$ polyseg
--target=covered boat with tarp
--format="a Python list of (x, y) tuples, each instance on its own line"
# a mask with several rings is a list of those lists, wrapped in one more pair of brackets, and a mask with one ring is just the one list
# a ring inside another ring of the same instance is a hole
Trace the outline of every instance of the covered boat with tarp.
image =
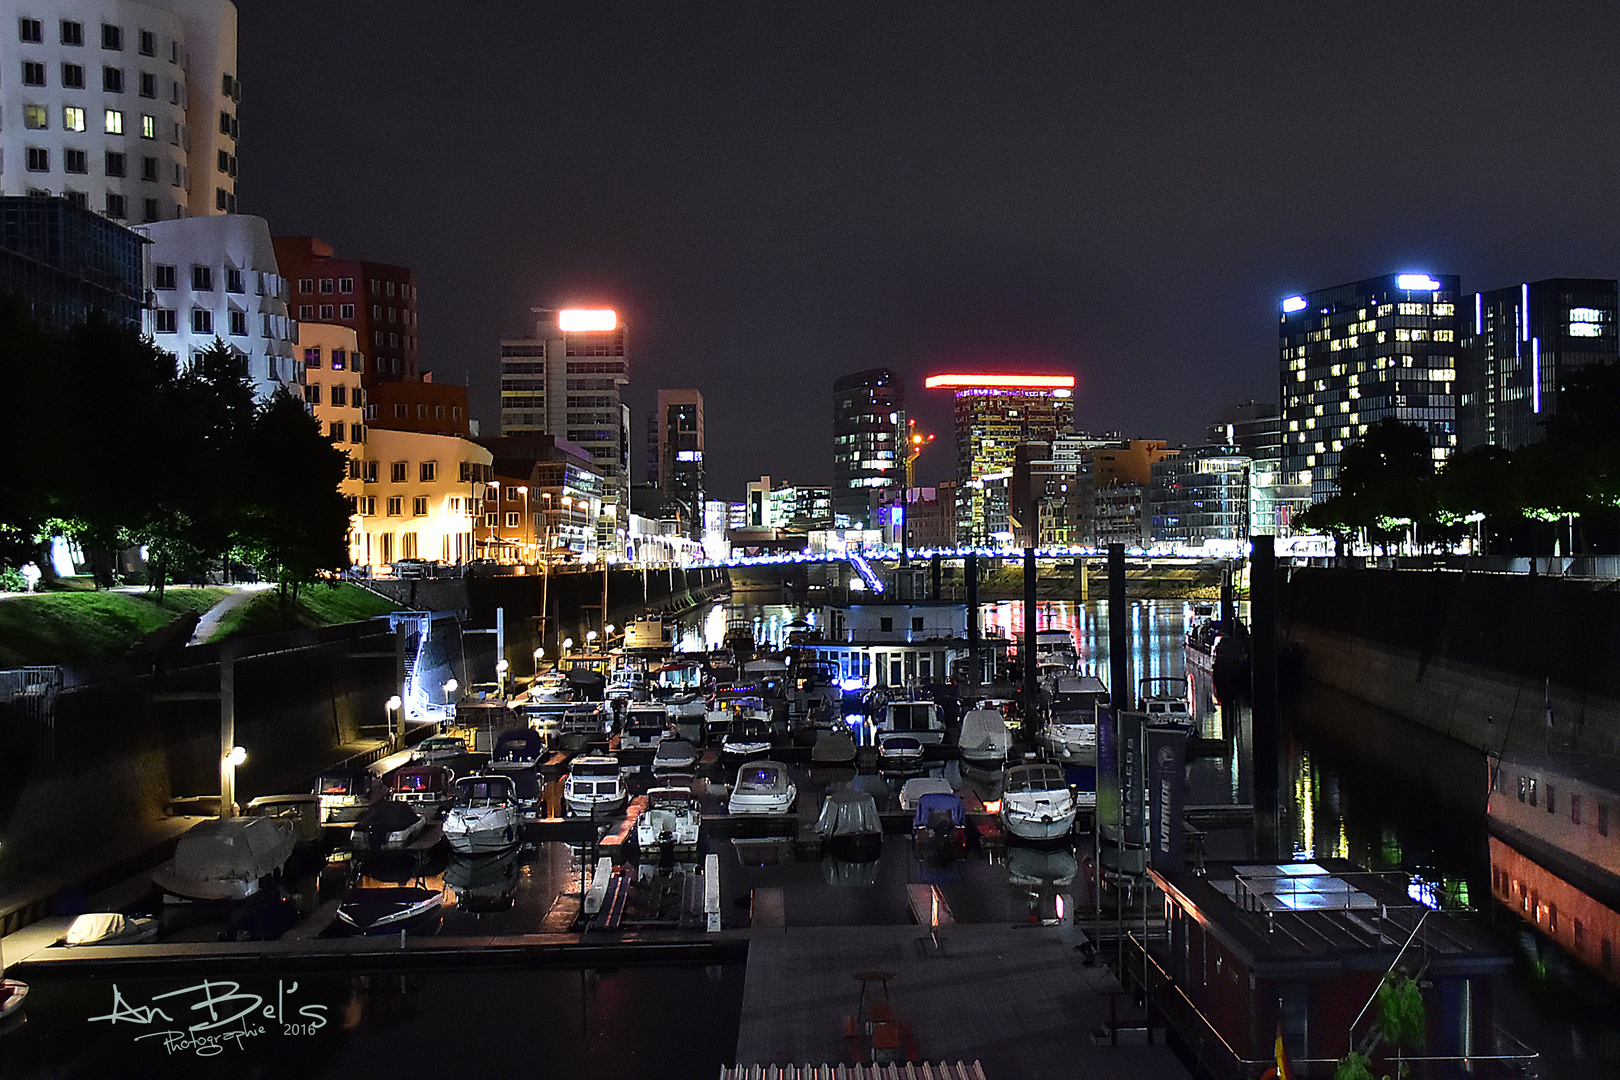
[(185, 899), (208, 901), (243, 900), (258, 893), (280, 873), (295, 845), (293, 823), (277, 818), (255, 816), (204, 820), (193, 826), (178, 840), (174, 857), (152, 874), (152, 881), (167, 894)]
[(842, 858), (858, 861), (877, 858), (882, 842), (882, 825), (873, 796), (865, 791), (847, 787), (831, 792), (824, 801), (817, 824), (817, 830), (830, 851)]

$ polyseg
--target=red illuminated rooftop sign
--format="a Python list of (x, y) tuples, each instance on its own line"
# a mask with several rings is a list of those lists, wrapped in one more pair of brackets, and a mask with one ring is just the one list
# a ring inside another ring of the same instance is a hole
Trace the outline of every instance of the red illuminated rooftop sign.
[(952, 373), (930, 376), (925, 379), (925, 388), (985, 388), (1048, 389), (1073, 388), (1075, 384), (1074, 376), (1050, 375), (986, 373), (978, 374)]

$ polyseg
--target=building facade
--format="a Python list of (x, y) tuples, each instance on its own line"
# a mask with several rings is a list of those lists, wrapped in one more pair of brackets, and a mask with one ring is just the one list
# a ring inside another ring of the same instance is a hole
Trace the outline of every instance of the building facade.
[(344, 493), (352, 498), (360, 495), (361, 465), (365, 440), (363, 374), (364, 358), (357, 347), (357, 338), (352, 329), (329, 324), (298, 323), (297, 345), (304, 372), (303, 399), (331, 442), (349, 454), (349, 468)]
[(146, 328), (160, 348), (173, 353), (182, 366), (219, 340), (245, 357), (257, 397), (267, 398), (282, 386), (298, 387), (303, 377), (295, 352), (297, 329), (288, 315), (286, 280), (279, 273), (267, 223), (259, 217), (230, 214), (158, 222), (134, 228), (151, 242), (148, 251), (153, 306), (147, 312)]
[(474, 558), (474, 531), (491, 474), (492, 457), (489, 451), (468, 440), (442, 435), (372, 429), (366, 430), (356, 511), (359, 526), (351, 533), (351, 563), (376, 569), (403, 559), (419, 559), (449, 563), (462, 563)]
[(630, 420), (622, 397), (629, 378), (625, 326), (611, 309), (536, 309), (539, 319), (532, 337), (501, 340), (501, 434), (549, 433), (587, 450), (603, 479), (606, 523), (600, 540), (611, 552), (622, 527), (611, 524), (621, 506), (628, 516), (629, 491)]
[(1313, 502), (1335, 494), (1339, 455), (1372, 425), (1387, 418), (1415, 425), (1427, 432), (1436, 467), (1444, 463), (1457, 446), (1455, 379), (1457, 371), (1459, 279), (1456, 275), (1391, 274), (1287, 298), (1282, 303), (1280, 328), (1283, 473), (1310, 473)]
[(1152, 465), (1149, 492), (1149, 539), (1156, 543), (1201, 547), (1210, 541), (1235, 542), (1247, 540), (1250, 533), (1248, 483), (1251, 460), (1232, 446), (1213, 445), (1187, 449)]
[(902, 380), (889, 368), (873, 368), (836, 379), (833, 388), (833, 475), (831, 505), (834, 521), (844, 527), (869, 528), (874, 494), (904, 486), (907, 421)]
[(675, 503), (683, 535), (693, 539), (702, 539), (702, 508), (705, 495), (704, 452), (704, 409), (702, 394), (694, 389), (682, 390), (658, 390), (656, 405), (656, 482), (666, 501)]
[(1276, 405), (1251, 400), (1221, 411), (1217, 420), (1208, 430), (1209, 444), (1235, 447), (1251, 460), (1249, 475), (1249, 528), (1251, 534), (1284, 537), (1293, 535), (1293, 521), (1311, 505), (1309, 471), (1285, 473), (1282, 463), (1283, 438), (1281, 415)]
[(340, 324), (353, 329), (371, 361), (363, 377), (368, 388), (382, 382), (417, 380), (420, 376), (417, 331), (417, 290), (413, 270), (372, 261), (336, 258), (330, 245), (312, 236), (274, 237), (276, 259), (291, 287), (290, 312), (297, 320)]
[(951, 389), (954, 395), (958, 506), (958, 541), (965, 545), (984, 545), (1010, 536), (1007, 517), (1008, 491), (1018, 445), (1030, 442), (1051, 442), (1059, 432), (1072, 430), (1072, 376), (1001, 374), (944, 374), (926, 378), (924, 387)]
[(239, 83), (236, 78), (237, 10), (229, 0), (0, 0), (0, 27), (7, 66), (0, 84), (0, 195), (51, 194), (127, 224), (236, 212)]
[(138, 233), (57, 196), (0, 196), (0, 294), (18, 297), (31, 317), (48, 331), (60, 332), (86, 320), (94, 312), (114, 324), (144, 332), (145, 241)]
[(1538, 441), (1546, 434), (1546, 423), (1557, 411), (1559, 393), (1568, 374), (1591, 363), (1611, 363), (1620, 358), (1616, 329), (1620, 321), (1620, 301), (1615, 280), (1558, 278), (1473, 294), (1471, 312), (1465, 311), (1458, 380), (1458, 443), (1460, 450), (1489, 445), (1514, 450)]
[(491, 452), (495, 480), (487, 487), (478, 534), (479, 556), (502, 560), (532, 562), (543, 558), (589, 560), (597, 555), (598, 525), (603, 503), (603, 480), (587, 450), (550, 435), (530, 433), (477, 440)]
[(367, 394), (366, 420), (370, 426), (398, 430), (467, 437), (471, 435), (467, 389), (462, 386), (435, 383), (428, 379), (379, 382), (372, 385)]

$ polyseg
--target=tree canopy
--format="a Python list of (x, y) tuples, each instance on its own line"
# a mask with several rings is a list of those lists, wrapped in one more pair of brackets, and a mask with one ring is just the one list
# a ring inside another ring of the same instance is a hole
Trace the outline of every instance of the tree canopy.
[(219, 340), (179, 370), (174, 357), (137, 333), (95, 318), (59, 336), (41, 331), (14, 300), (0, 298), (0, 375), (30, 407), (15, 411), (0, 428), (0, 454), (9, 466), (0, 472), (0, 566), (34, 561), (48, 568), (45, 548), (56, 534), (78, 542), (100, 585), (114, 583), (117, 551), (137, 546), (146, 548), (149, 583), (159, 590), (170, 581), (199, 580), (211, 567), (245, 562), (286, 589), (347, 565), (348, 505), (339, 491), (346, 456), (325, 439), (300, 400), (285, 391), (256, 402), (245, 358)]

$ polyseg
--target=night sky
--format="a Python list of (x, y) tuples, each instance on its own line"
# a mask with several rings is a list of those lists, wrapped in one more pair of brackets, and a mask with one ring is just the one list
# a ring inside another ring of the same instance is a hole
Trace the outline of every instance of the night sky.
[(941, 439), (917, 464), (922, 482), (952, 474), (949, 393), (921, 389), (925, 374), (974, 367), (1075, 373), (1078, 427), (1195, 444), (1219, 408), (1250, 398), (1276, 401), (1276, 306), (1282, 296), (1402, 269), (1459, 274), (1467, 292), (1545, 277), (1619, 275), (1620, 21), (1606, 4), (1249, 4), (1123, 3), (587, 3), (324, 2), (240, 0), (241, 211), (266, 217), (274, 233), (320, 235), (343, 256), (410, 265), (418, 275), (423, 364), (442, 382), (466, 382), (487, 434), (498, 429), (498, 338), (532, 329), (532, 306), (615, 305), (630, 327), (633, 477), (643, 479), (645, 418), (657, 389), (695, 387), (705, 394), (710, 497), (736, 499), (761, 472), (799, 484), (831, 481), (831, 383), (838, 375), (885, 364), (904, 374), (913, 414)]

